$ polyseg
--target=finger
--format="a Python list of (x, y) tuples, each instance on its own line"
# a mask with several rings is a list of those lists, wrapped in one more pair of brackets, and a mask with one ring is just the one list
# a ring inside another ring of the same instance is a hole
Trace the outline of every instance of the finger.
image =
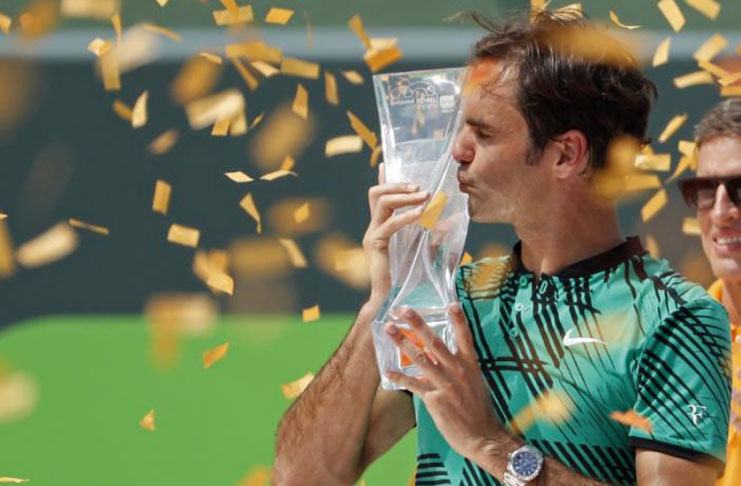
[(427, 382), (420, 378), (414, 378), (399, 372), (391, 371), (386, 372), (386, 377), (391, 381), (401, 387), (421, 397), (426, 393), (433, 390), (432, 386)]
[(448, 308), (455, 332), (458, 350), (457, 354), (461, 355), (465, 359), (474, 362), (478, 360), (474, 349), (473, 338), (464, 313), (459, 303), (455, 302), (450, 304)]
[(371, 187), (368, 192), (369, 202), (371, 213), (375, 212), (379, 198), (387, 194), (409, 194), (417, 191), (419, 187), (414, 185), (405, 183), (394, 183), (390, 184), (384, 184)]
[(385, 182), (385, 162), (383, 162), (379, 164), (378, 180), (379, 185), (383, 185)]
[(443, 365), (443, 374), (446, 369), (452, 369), (452, 367), (457, 366), (454, 355), (452, 354), (443, 341), (432, 329), (417, 312), (410, 308), (404, 308), (400, 315), (412, 328), (419, 337), (426, 348), (432, 353), (433, 357)]
[(420, 207), (393, 216), (388, 219), (382, 224), (380, 225), (374, 233), (374, 238), (387, 239), (402, 228), (417, 221), (422, 215), (424, 207), (420, 205)]
[(375, 224), (379, 225), (393, 215), (395, 210), (416, 205), (424, 204), (429, 197), (429, 193), (425, 192), (417, 192), (409, 194), (385, 194), (379, 198), (376, 209), (371, 218)]
[(395, 344), (414, 364), (420, 368), (426, 377), (430, 379), (436, 385), (441, 386), (447, 381), (444, 375), (438, 367), (428, 356), (424, 349), (411, 342), (398, 327), (391, 323), (386, 326), (387, 333)]

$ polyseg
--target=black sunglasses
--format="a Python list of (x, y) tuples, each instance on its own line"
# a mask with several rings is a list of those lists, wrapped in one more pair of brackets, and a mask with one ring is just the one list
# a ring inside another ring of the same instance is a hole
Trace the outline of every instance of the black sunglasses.
[(697, 177), (689, 178), (679, 181), (679, 187), (686, 204), (691, 208), (697, 210), (705, 210), (712, 209), (715, 203), (718, 186), (722, 184), (725, 188), (732, 203), (738, 207), (741, 202), (741, 176), (734, 176), (730, 177)]

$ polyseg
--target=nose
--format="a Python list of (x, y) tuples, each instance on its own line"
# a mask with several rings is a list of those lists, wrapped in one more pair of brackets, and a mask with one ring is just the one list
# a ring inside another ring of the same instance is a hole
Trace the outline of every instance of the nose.
[(711, 211), (711, 217), (714, 224), (721, 226), (729, 222), (739, 218), (740, 214), (739, 208), (731, 200), (726, 188), (723, 184), (719, 184), (716, 190), (714, 205)]
[(475, 153), (473, 148), (472, 139), (470, 131), (467, 127), (464, 127), (457, 136), (454, 143), (452, 154), (453, 158), (460, 164), (469, 164), (473, 161)]

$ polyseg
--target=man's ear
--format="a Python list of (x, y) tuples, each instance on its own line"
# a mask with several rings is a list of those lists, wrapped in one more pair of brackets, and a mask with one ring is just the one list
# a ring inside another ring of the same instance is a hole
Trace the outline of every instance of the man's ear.
[(582, 131), (578, 130), (569, 130), (554, 139), (552, 143), (557, 150), (555, 163), (553, 167), (555, 176), (560, 179), (564, 179), (572, 175), (581, 175), (587, 170), (589, 161), (589, 151), (586, 137)]

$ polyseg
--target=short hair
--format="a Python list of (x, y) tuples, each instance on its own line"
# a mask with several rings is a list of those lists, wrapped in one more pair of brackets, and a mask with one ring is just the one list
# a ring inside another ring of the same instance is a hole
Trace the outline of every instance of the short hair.
[(741, 99), (737, 98), (730, 98), (717, 104), (706, 114), (695, 128), (694, 136), (698, 148), (706, 141), (717, 136), (741, 136)]
[[(557, 12), (538, 11), (529, 18), (516, 18), (503, 24), (497, 24), (477, 14), (472, 14), (473, 20), (490, 32), (475, 43), (469, 61), (470, 65), (488, 59), (503, 60), (518, 80), (516, 90), (517, 104), (528, 125), (531, 148), (540, 154), (547, 143), (568, 130), (575, 129), (585, 133), (588, 145), (590, 166), (596, 170), (604, 167), (609, 143), (615, 137), (625, 135), (634, 137), (644, 144), (650, 141), (645, 138), (648, 116), (652, 101), (657, 95), (656, 87), (641, 71), (635, 58), (627, 48), (597, 29), (579, 9), (563, 9)], [(610, 51), (595, 55), (594, 51), (584, 54), (577, 44), (580, 33), (598, 33), (598, 44), (605, 42)], [(568, 42), (552, 42), (555, 37)], [(617, 45), (619, 62), (615, 62)]]

